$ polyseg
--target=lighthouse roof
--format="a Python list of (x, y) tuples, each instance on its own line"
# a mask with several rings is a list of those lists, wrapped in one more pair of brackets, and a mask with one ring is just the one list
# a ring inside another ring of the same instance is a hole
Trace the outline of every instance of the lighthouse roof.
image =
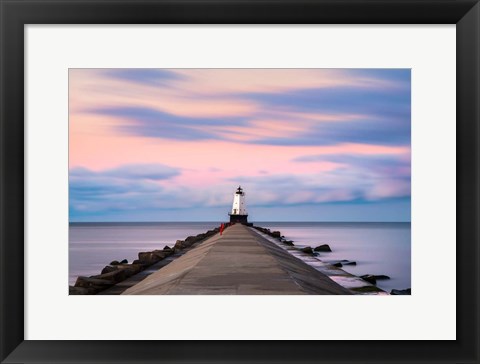
[(240, 185), (237, 189), (236, 194), (242, 194), (243, 192), (242, 188), (241, 187)]

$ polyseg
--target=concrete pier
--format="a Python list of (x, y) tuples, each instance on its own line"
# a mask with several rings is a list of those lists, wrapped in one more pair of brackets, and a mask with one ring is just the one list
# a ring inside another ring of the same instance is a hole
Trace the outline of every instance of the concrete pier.
[(263, 237), (253, 229), (240, 224), (235, 224), (224, 231), (223, 235), (217, 234), (186, 253), (137, 284), (125, 290), (122, 294), (141, 295), (158, 295), (162, 294), (179, 295), (261, 295), (303, 295), (307, 294), (328, 295), (336, 294), (344, 295), (353, 294), (349, 290), (334, 282), (328, 277)]

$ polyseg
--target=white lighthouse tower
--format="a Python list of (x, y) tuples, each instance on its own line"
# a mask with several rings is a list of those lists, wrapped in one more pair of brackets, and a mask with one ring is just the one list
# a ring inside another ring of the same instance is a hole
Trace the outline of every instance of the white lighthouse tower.
[(246, 224), (248, 215), (246, 208), (245, 197), (245, 193), (240, 185), (234, 194), (232, 209), (231, 213), (229, 213), (230, 217), (230, 222), (234, 223), (237, 222)]

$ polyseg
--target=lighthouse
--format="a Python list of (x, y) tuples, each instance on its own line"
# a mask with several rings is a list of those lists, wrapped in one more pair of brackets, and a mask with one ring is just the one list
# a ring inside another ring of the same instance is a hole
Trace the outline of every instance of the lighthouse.
[(232, 209), (231, 213), (229, 213), (230, 217), (230, 223), (242, 223), (246, 224), (248, 215), (246, 208), (245, 197), (245, 193), (240, 185), (234, 194)]

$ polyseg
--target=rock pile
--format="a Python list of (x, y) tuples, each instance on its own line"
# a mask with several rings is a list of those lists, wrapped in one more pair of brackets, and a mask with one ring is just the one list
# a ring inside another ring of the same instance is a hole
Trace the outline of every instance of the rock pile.
[(301, 251), (308, 254), (313, 255), (318, 255), (319, 252), (333, 252), (328, 244), (323, 244), (312, 249), (312, 247), (311, 246), (307, 246), (303, 248), (300, 248)]
[(393, 295), (411, 295), (411, 288), (410, 288), (402, 290), (392, 289), (390, 294)]
[(313, 251), (312, 247), (308, 246), (307, 247), (301, 248), (300, 251), (305, 252), (303, 253), (314, 255), (314, 249)]
[[(166, 258), (214, 235), (219, 232), (220, 228), (215, 228), (204, 233), (188, 237), (184, 240), (178, 240), (173, 248), (166, 246), (161, 250), (156, 250), (148, 252), (142, 252), (138, 253), (138, 259), (129, 264), (125, 258), (121, 261), (114, 260), (102, 269), (101, 274), (88, 277), (81, 276), (77, 278), (75, 285), (69, 287), (69, 295), (76, 295), (95, 294), (116, 284), (140, 272), (146, 268)], [(226, 227), (230, 225), (226, 223)]]
[(385, 275), (376, 275), (366, 274), (368, 275), (363, 275), (359, 277), (372, 284), (376, 284), (377, 280), (386, 280), (390, 279), (390, 277)]
[(323, 244), (314, 248), (314, 251), (319, 252), (332, 252), (332, 251), (329, 245), (327, 244)]
[[(282, 243), (289, 246), (295, 246), (292, 240), (288, 240), (282, 235), (280, 231), (271, 231), (270, 229), (257, 226), (253, 226), (253, 228), (278, 240)], [(313, 248), (310, 246), (299, 248), (299, 250), (307, 254), (314, 255), (318, 255), (318, 252), (333, 252), (328, 244), (323, 244)]]
[(358, 264), (354, 261), (344, 260), (336, 260), (332, 261), (327, 261), (325, 262), (334, 266), (340, 268), (347, 265), (354, 265)]

